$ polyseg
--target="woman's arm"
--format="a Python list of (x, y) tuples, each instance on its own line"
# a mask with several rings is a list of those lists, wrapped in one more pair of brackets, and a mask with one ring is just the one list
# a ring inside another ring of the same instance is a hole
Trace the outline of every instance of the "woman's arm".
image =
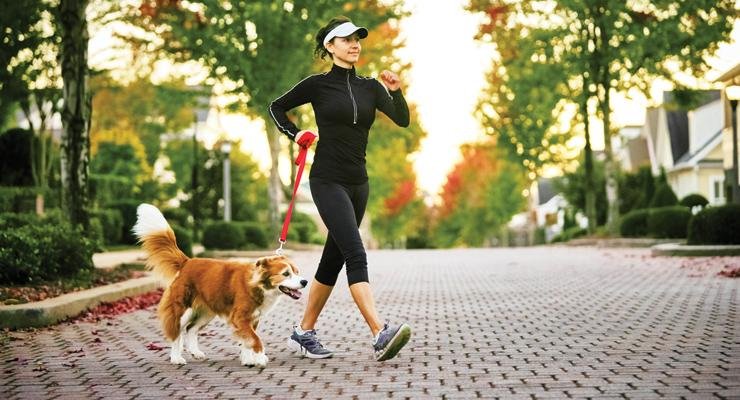
[(410, 120), (408, 107), (406, 102), (400, 89), (400, 82), (395, 74), (384, 70), (381, 77), (390, 90), (388, 90), (376, 80), (376, 97), (378, 100), (378, 108), (399, 126), (404, 127), (408, 127)]
[(287, 111), (311, 101), (311, 96), (314, 76), (309, 76), (298, 83), (292, 88), (275, 100), (269, 106), (269, 112), (275, 124), (280, 131), (289, 137), (293, 141), (297, 141), (297, 136), (301, 131), (286, 115)]

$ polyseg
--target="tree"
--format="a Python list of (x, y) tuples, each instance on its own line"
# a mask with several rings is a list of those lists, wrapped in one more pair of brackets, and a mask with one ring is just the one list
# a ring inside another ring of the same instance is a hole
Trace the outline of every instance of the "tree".
[(455, 166), (448, 176), (441, 195), (442, 201), (436, 211), (437, 217), (434, 224), (435, 239), (439, 245), (446, 247), (459, 245), (478, 246), (488, 243), (495, 237), (511, 218), (525, 206), (522, 194), (524, 184), (522, 167), (509, 161), (496, 147), (492, 141), (484, 143), (464, 145), (461, 149), (462, 155), (461, 161)]
[(178, 61), (197, 60), (207, 68), (210, 82), (224, 84), (225, 94), (234, 95), (231, 110), (241, 110), (266, 122), (272, 159), (269, 190), (271, 225), (276, 232), (279, 227), (279, 208), (283, 186), (278, 174), (278, 158), (281, 150), (280, 135), (273, 126), (267, 107), (269, 103), (311, 72), (313, 64), (310, 56), (313, 44), (312, 33), (333, 16), (351, 12), (352, 16), (370, 29), (392, 17), (395, 5), (387, 6), (377, 0), (366, 0), (352, 4), (339, 0), (312, 0), (245, 2), (224, 2), (217, 0), (205, 0), (188, 2), (157, 0), (144, 2), (129, 20), (149, 32), (158, 32), (160, 37), (154, 43), (150, 40), (142, 40), (143, 47), (155, 45), (159, 51)]
[(91, 100), (88, 88), (88, 72), (87, 57), (88, 37), (86, 14), (88, 0), (60, 0), (58, 11), (58, 24), (61, 36), (61, 48), (60, 55), (61, 73), (64, 84), (63, 93), (64, 104), (62, 112), (63, 129), (61, 150), (61, 169), (63, 206), (70, 221), (74, 224), (86, 227), (89, 222), (88, 207), (89, 132), (91, 108)]
[(61, 96), (59, 70), (55, 59), (58, 52), (59, 35), (48, 27), (54, 24), (48, 3), (38, 0), (23, 0), (6, 6), (0, 18), (0, 23), (3, 46), (0, 50), (0, 64), (7, 66), (0, 71), (0, 126), (10, 117), (9, 113), (17, 107), (24, 113), (33, 137), (30, 143), (29, 157), (33, 182), (38, 189), (36, 200), (36, 212), (42, 215), (44, 211), (44, 194), (48, 189), (55, 149), (49, 126), (51, 119), (59, 110)]
[(733, 0), (666, 1), (569, 0), (547, 3), (536, 1), (492, 0), (471, 0), (471, 10), (489, 10), (487, 23), (499, 29), (515, 26), (542, 39), (541, 57), (536, 57), (535, 62), (549, 62), (548, 53), (564, 66), (570, 80), (579, 79), (586, 97), (596, 95), (598, 114), (604, 124), (606, 192), (609, 206), (608, 221), (611, 231), (616, 229), (615, 222), (618, 216), (617, 181), (617, 165), (614, 161), (611, 145), (611, 97), (614, 92), (636, 88), (647, 94), (654, 78), (660, 76), (679, 84), (678, 72), (687, 72), (700, 77), (708, 68), (705, 60), (717, 50), (719, 42), (727, 39), (736, 13)]

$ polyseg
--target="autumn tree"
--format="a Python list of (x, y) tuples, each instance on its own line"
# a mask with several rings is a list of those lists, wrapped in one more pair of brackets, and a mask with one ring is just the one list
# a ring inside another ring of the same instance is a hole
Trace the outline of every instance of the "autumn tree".
[(523, 169), (520, 165), (508, 161), (506, 156), (498, 151), (492, 140), (484, 143), (462, 145), (461, 150), (461, 159), (449, 174), (441, 192), (441, 204), (437, 207), (434, 231), (434, 238), (441, 247), (457, 246), (479, 246), (491, 243), (510, 219), (525, 206), (522, 194), (524, 188)]

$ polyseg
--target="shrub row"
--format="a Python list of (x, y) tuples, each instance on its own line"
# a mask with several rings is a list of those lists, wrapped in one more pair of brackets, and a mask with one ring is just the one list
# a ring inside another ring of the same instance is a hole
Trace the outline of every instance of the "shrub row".
[[(687, 206), (674, 206), (635, 210), (624, 215), (621, 220), (620, 229), (620, 234), (625, 237), (683, 238), (688, 238), (688, 244), (740, 244), (740, 205), (729, 205), (705, 208), (693, 216)], [(691, 206), (702, 206), (700, 201)]]
[[(269, 236), (271, 231), (263, 224), (252, 222), (236, 222), (212, 221), (204, 226), (202, 242), (203, 246), (208, 249), (265, 249), (273, 240)], [(288, 234), (287, 240), (292, 242), (309, 243), (323, 243), (324, 238), (319, 235), (317, 226), (309, 216), (299, 213), (293, 215)]]
[(4, 214), (0, 220), (0, 284), (24, 284), (32, 282), (50, 280), (87, 273), (93, 269), (92, 255), (96, 247), (95, 241), (86, 237), (85, 233), (66, 222), (49, 219), (40, 219), (28, 215), (14, 218)]

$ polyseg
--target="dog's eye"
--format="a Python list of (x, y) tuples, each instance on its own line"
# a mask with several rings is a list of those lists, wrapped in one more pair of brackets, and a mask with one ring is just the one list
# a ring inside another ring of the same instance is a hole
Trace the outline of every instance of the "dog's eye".
[(290, 273), (287, 271), (286, 271), (281, 275), (287, 276), (285, 277), (290, 276)]

